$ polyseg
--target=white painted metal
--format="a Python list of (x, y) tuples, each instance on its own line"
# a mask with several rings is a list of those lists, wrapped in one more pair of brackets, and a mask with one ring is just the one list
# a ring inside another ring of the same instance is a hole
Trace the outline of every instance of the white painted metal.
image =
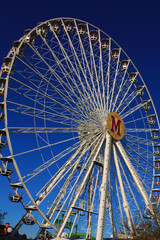
[[(109, 189), (107, 193), (107, 202), (106, 204), (107, 210), (109, 213), (110, 220), (113, 231), (113, 238), (116, 238), (116, 231), (114, 219), (113, 212), (112, 196), (112, 189), (110, 175), (110, 171), (109, 173)], [(107, 188), (108, 190), (108, 185)]]
[(128, 167), (129, 171), (131, 174), (132, 178), (133, 178), (136, 185), (137, 185), (138, 189), (142, 196), (145, 202), (146, 206), (150, 211), (153, 215), (154, 214), (152, 205), (150, 200), (145, 190), (145, 189), (140, 180), (137, 172), (133, 166), (126, 153), (125, 150), (120, 142), (117, 142), (115, 143), (119, 151), (122, 156), (124, 161), (125, 161), (126, 166)]
[(107, 197), (107, 193), (108, 189), (107, 188), (108, 176), (109, 172), (110, 160), (111, 148), (112, 138), (109, 133), (106, 132), (106, 138), (105, 149), (104, 158), (103, 175), (101, 189), (100, 205), (99, 210), (99, 214), (97, 228), (96, 239), (98, 240), (102, 240), (104, 235), (104, 229), (105, 221), (106, 209)]
[(93, 201), (92, 203), (93, 195), (93, 180), (94, 168), (93, 168), (89, 176), (89, 180), (88, 193), (88, 211), (89, 211), (87, 215), (88, 215), (87, 218), (87, 233), (86, 238), (90, 238), (89, 239), (91, 238), (92, 222), (92, 213), (90, 212), (93, 212)]
[(89, 176), (89, 175), (91, 172), (94, 165), (94, 161), (97, 157), (97, 155), (98, 155), (104, 141), (104, 138), (103, 138), (96, 149), (96, 152), (92, 153), (93, 156), (92, 157), (93, 159), (90, 164), (88, 168), (81, 184), (77, 190), (75, 194), (75, 196), (73, 200), (72, 204), (69, 209), (66, 215), (66, 217), (65, 217), (62, 225), (58, 232), (57, 237), (60, 237), (64, 228), (69, 217), (80, 194), (86, 181)]
[(113, 152), (115, 164), (117, 172), (117, 174), (119, 182), (121, 193), (123, 200), (123, 207), (126, 213), (127, 221), (131, 234), (133, 233), (133, 228), (131, 218), (131, 213), (127, 199), (125, 192), (121, 175), (120, 166), (119, 167), (118, 157), (116, 151), (115, 144), (113, 144)]
[[(50, 20), (40, 24), (19, 40), (19, 45), (15, 44), (8, 54), (9, 60), (4, 61), (0, 74), (0, 87), (4, 87), (4, 97), (1, 93), (0, 113), (4, 113), (4, 119), (1, 123), (6, 130), (6, 137), (0, 134), (0, 139), (6, 138), (8, 143), (7, 154), (12, 161), (2, 160), (2, 170), (14, 165), (16, 175), (8, 177), (14, 192), (25, 191), (24, 202), (29, 202), (28, 206), (38, 210), (36, 214), (44, 219), (41, 225), (37, 217), (38, 225), (48, 226), (57, 232), (55, 225), (56, 219), (65, 213), (60, 230), (57, 236), (61, 236), (73, 210), (76, 210), (72, 228), (70, 234), (74, 231), (74, 227), (80, 218), (80, 209), (87, 213), (86, 219), (88, 227), (82, 229), (90, 239), (93, 233), (93, 224), (97, 221), (94, 217), (97, 213), (97, 207), (100, 203), (97, 233), (97, 239), (102, 239), (104, 234), (105, 219), (106, 209), (110, 218), (106, 219), (107, 224), (112, 226), (112, 233), (115, 237), (119, 230), (116, 223), (116, 217), (119, 213), (124, 228), (124, 208), (126, 213), (131, 233), (132, 231), (132, 214), (138, 211), (141, 219), (143, 219), (143, 214), (137, 201), (138, 190), (147, 206), (153, 214), (151, 201), (152, 193), (158, 193), (155, 187), (154, 176), (157, 176), (155, 165), (154, 144), (151, 138), (151, 128), (147, 121), (147, 113), (143, 110), (144, 103), (142, 97), (138, 97), (136, 87), (143, 86), (146, 100), (150, 101), (152, 109), (150, 114), (154, 114), (156, 121), (156, 128), (159, 129), (159, 122), (154, 105), (148, 90), (142, 78), (134, 64), (120, 46), (104, 32), (88, 23), (77, 19), (60, 18)], [(112, 140), (107, 131), (106, 119), (109, 112), (114, 111), (121, 115), (125, 125), (125, 136), (121, 142), (116, 142), (112, 149)], [(129, 78), (129, 72), (121, 70), (121, 63), (124, 59), (128, 61), (131, 69), (135, 72), (138, 83), (131, 82)], [(104, 52), (101, 47), (101, 41), (104, 37), (109, 40), (109, 49)], [(72, 21), (74, 26), (72, 33), (66, 31), (65, 24), (66, 20)], [(79, 23), (83, 23), (86, 27), (85, 37), (80, 36), (78, 29)], [(98, 32), (97, 43), (92, 43), (90, 33), (94, 29)], [(112, 48), (118, 48), (120, 52), (116, 61), (112, 59)], [(54, 30), (53, 20), (58, 20), (60, 24), (60, 33)], [(81, 207), (79, 201), (88, 201), (88, 208)], [(49, 211), (44, 208), (48, 199), (52, 202)], [(19, 229), (23, 223), (22, 218), (15, 229)], [(109, 162), (112, 155), (112, 166), (116, 169), (111, 169)], [(132, 175), (132, 179), (127, 179), (128, 175)], [(106, 144), (103, 137), (106, 133)], [(16, 188), (19, 184), (23, 189)], [(13, 66), (16, 58), (17, 65)], [(120, 152), (122, 159), (118, 158)], [(99, 199), (100, 189), (102, 194)], [(17, 69), (14, 74), (13, 68)], [(25, 52), (22, 47), (26, 47)], [(21, 203), (25, 207), (22, 199)], [(7, 72), (3, 73), (5, 68)], [(23, 141), (27, 143), (22, 145)], [(34, 33), (38, 33), (37, 37)]]

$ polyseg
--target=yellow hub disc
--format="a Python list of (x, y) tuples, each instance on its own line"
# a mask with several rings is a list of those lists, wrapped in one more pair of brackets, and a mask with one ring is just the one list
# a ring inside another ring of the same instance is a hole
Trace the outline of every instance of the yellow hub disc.
[(107, 127), (110, 134), (115, 140), (120, 140), (122, 139), (124, 135), (124, 129), (125, 131), (124, 124), (124, 123), (120, 116), (115, 112), (112, 112), (108, 114), (107, 121)]

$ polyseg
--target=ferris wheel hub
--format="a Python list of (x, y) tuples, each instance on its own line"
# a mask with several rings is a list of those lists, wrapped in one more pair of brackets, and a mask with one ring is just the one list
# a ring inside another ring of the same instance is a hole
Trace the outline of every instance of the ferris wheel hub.
[(100, 127), (98, 124), (89, 122), (87, 121), (81, 121), (78, 127), (78, 134), (80, 141), (84, 141), (84, 140), (92, 142), (91, 141), (96, 138), (94, 137), (97, 137), (102, 131), (101, 125)]
[(123, 138), (125, 129), (123, 120), (122, 119), (116, 112), (111, 112), (108, 114), (107, 121), (107, 127), (110, 134), (115, 140), (121, 140)]

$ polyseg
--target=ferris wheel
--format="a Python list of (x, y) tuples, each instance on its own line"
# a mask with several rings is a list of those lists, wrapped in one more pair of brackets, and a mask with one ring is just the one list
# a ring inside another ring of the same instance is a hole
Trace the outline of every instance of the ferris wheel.
[(24, 206), (24, 215), (15, 228), (12, 235), (24, 224), (29, 225), (38, 224), (42, 233), (46, 228), (56, 237), (66, 237), (70, 238), (77, 234), (81, 234), (89, 240), (93, 235), (98, 240), (110, 235), (117, 236), (122, 230), (125, 236), (132, 234), (133, 230), (138, 229), (145, 217), (152, 218), (154, 213), (153, 208), (159, 204), (160, 180), (160, 143), (158, 142), (159, 122), (155, 107), (149, 92), (139, 72), (131, 60), (121, 47), (108, 35), (96, 27), (82, 20), (67, 18), (57, 18), (40, 23), (31, 30), (26, 30), (23, 37), (13, 42), (13, 46), (3, 61), (0, 80), (0, 111), (1, 128), (0, 133), (1, 163), (0, 174), (8, 177), (11, 187), (10, 200)]

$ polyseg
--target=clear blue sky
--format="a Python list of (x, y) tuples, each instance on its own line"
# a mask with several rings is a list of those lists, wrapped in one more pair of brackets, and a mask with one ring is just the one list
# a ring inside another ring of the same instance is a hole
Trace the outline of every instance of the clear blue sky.
[[(56, 17), (73, 17), (84, 20), (98, 27), (112, 37), (126, 52), (135, 64), (142, 76), (149, 90), (155, 104), (159, 117), (160, 115), (160, 107), (159, 103), (160, 99), (160, 72), (159, 74), (160, 65), (160, 0), (154, 0), (150, 1), (142, 0), (80, 0), (81, 1), (73, 0), (30, 0), (26, 1), (14, 0), (16, 1), (6, 0), (1, 2), (0, 6), (1, 10), (0, 17), (0, 41), (1, 45), (0, 50), (0, 64), (2, 64), (3, 57), (5, 57), (12, 46), (12, 42), (19, 39), (23, 34), (25, 29), (32, 28), (39, 22)], [(14, 225), (22, 215), (24, 211), (20, 205), (15, 205), (8, 200), (8, 192), (11, 190), (7, 179), (0, 176), (0, 184), (1, 188), (0, 201), (0, 209), (7, 211), (6, 221)]]

